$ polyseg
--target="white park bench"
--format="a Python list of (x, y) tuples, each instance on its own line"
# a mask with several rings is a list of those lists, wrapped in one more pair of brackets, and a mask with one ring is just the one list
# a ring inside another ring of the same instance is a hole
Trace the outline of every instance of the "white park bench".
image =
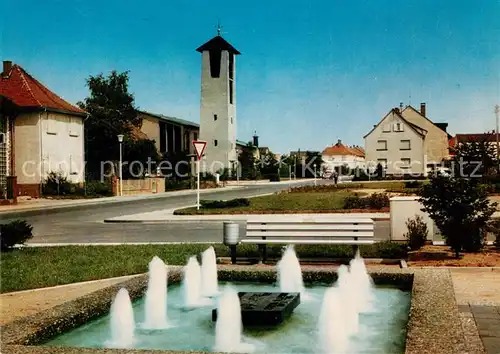
[(289, 215), (284, 216), (274, 215), (261, 215), (248, 218), (246, 224), (246, 237), (239, 241), (244, 244), (253, 244), (258, 245), (261, 253), (261, 261), (266, 261), (266, 246), (269, 244), (337, 244), (352, 245), (356, 248), (360, 245), (375, 244), (374, 235), (374, 221), (371, 217), (355, 216), (351, 217), (344, 214), (340, 217), (330, 215), (309, 217)]

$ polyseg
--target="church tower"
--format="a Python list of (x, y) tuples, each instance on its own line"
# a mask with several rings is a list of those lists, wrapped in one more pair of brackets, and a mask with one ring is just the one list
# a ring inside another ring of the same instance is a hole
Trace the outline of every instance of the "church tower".
[(206, 141), (205, 156), (201, 162), (201, 169), (205, 172), (215, 173), (225, 168), (230, 168), (237, 161), (236, 144), (236, 98), (235, 75), (235, 57), (241, 53), (221, 37), (220, 26), (217, 35), (213, 38), (195, 50), (202, 54), (201, 96), (200, 119), (200, 140)]

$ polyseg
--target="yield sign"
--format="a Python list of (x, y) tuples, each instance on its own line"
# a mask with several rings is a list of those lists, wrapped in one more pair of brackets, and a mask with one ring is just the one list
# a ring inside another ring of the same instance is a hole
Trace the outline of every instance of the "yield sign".
[(198, 160), (201, 160), (202, 157), (207, 143), (206, 141), (201, 141), (197, 140), (199, 141), (194, 141), (192, 142), (197, 154)]

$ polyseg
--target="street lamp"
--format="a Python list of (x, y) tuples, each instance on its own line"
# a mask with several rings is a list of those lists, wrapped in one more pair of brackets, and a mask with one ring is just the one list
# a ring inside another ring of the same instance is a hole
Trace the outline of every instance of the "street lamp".
[(117, 135), (119, 143), (119, 181), (120, 179), (119, 186), (119, 192), (120, 196), (124, 195), (123, 194), (122, 172), (122, 146), (124, 135), (122, 134), (118, 134), (120, 135)]

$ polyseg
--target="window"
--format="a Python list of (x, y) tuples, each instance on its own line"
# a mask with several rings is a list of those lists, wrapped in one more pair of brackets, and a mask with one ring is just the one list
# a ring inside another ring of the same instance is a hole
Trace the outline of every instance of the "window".
[(387, 168), (387, 159), (378, 159), (377, 162), (377, 164), (380, 164), (383, 168)]
[(394, 123), (394, 132), (401, 132), (405, 131), (403, 129), (403, 124), (400, 122), (396, 122), (398, 123)]
[(401, 145), (400, 150), (411, 150), (410, 140), (401, 140)]
[(234, 96), (233, 82), (231, 79), (229, 82), (229, 103), (232, 104), (233, 104), (233, 94)]
[(69, 135), (73, 137), (78, 137), (79, 135), (79, 127), (77, 118), (71, 117), (69, 119)]
[(214, 142), (214, 146), (218, 146), (218, 142), (215, 138)]
[(391, 125), (389, 124), (385, 124), (383, 127), (383, 132), (391, 132)]
[(230, 122), (231, 120), (231, 124), (233, 124), (233, 117), (231, 117)]
[(194, 132), (193, 136), (193, 140), (196, 141), (198, 140), (198, 133), (196, 132)]
[(403, 158), (401, 159), (402, 167), (403, 168), (409, 168), (411, 166), (411, 162), (410, 158)]
[(387, 149), (387, 141), (385, 140), (378, 140), (377, 143), (377, 151), (386, 151)]
[(214, 121), (216, 121), (218, 117), (217, 118), (217, 114), (214, 114)]
[(57, 134), (55, 124), (56, 124), (56, 120), (49, 117), (48, 113), (47, 116), (45, 120), (47, 134), (49, 134), (53, 135)]

